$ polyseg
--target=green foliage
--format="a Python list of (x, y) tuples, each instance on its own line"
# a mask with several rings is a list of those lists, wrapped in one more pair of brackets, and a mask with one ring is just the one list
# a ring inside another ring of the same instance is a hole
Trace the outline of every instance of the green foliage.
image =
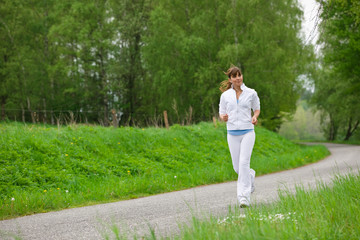
[(360, 121), (360, 115), (358, 109), (360, 102), (360, 98), (359, 94), (360, 88), (360, 68), (359, 64), (360, 58), (360, 49), (359, 16), (360, 6), (358, 1), (351, 1), (335, 0), (333, 1), (319, 1), (322, 11), (321, 15), (322, 21), (320, 25), (320, 42), (323, 46), (322, 50), (321, 67), (315, 80), (315, 92), (313, 101), (323, 113), (323, 126), (328, 140), (334, 140), (340, 138), (347, 140), (355, 133)]
[(56, 124), (56, 122), (96, 122), (108, 126), (112, 118), (110, 109), (116, 109), (121, 125), (141, 126), (162, 124), (162, 112), (167, 109), (170, 124), (183, 124), (206, 121), (217, 115), (220, 92), (218, 88), (221, 81), (225, 79), (223, 73), (232, 63), (244, 68), (245, 83), (258, 91), (262, 105), (261, 124), (271, 130), (278, 130), (284, 116), (295, 111), (299, 91), (298, 76), (307, 72), (306, 68), (311, 50), (303, 44), (299, 36), (301, 12), (295, 0), (280, 1), (276, 0), (204, 1), (160, 0), (120, 1), (110, 0), (88, 1), (81, 0), (67, 1), (37, 1), (3, 0), (0, 8), (1, 16), (0, 30), (1, 34), (0, 53), (3, 60), (0, 64), (0, 95), (2, 119), (18, 120)]
[[(226, 140), (226, 129), (223, 123), (216, 128), (210, 123), (202, 123), (185, 127), (174, 125), (169, 130), (157, 128), (108, 128), (95, 126), (73, 125), (58, 128), (45, 125), (24, 125), (16, 123), (0, 124), (0, 199), (1, 203), (0, 214), (2, 218), (87, 204), (112, 201), (177, 190), (196, 186), (233, 180), (237, 178), (232, 166)], [(300, 166), (323, 158), (328, 152), (324, 146), (304, 146), (291, 143), (278, 135), (258, 126), (256, 130), (257, 137), (251, 164), (259, 175)], [(17, 200), (12, 202), (12, 197)]]
[(282, 124), (280, 129), (279, 134), (284, 137), (291, 140), (300, 140), (307, 141), (312, 140), (310, 141), (317, 140), (325, 140), (321, 131), (320, 120), (320, 112), (315, 110), (314, 108), (310, 108), (308, 102), (303, 100), (298, 103), (296, 112), (292, 118), (286, 121)]
[(300, 20), (301, 12), (294, 1), (220, 1), (211, 0), (205, 3), (197, 1), (160, 1), (154, 8), (150, 17), (149, 34), (144, 38), (145, 44), (143, 50), (147, 69), (151, 78), (149, 88), (153, 90), (146, 101), (152, 101), (148, 114), (167, 109), (172, 122), (178, 122), (179, 115), (183, 120), (189, 113), (189, 105), (193, 108), (195, 122), (199, 119), (210, 119), (217, 111), (220, 92), (217, 90), (220, 82), (226, 79), (223, 73), (231, 64), (235, 64), (243, 68), (246, 84), (258, 91), (262, 104), (261, 123), (270, 130), (278, 130), (285, 112), (291, 113), (295, 110), (299, 87), (297, 80), (298, 75), (304, 72), (305, 60), (309, 53), (309, 49), (305, 48), (298, 37), (297, 33), (300, 28)]

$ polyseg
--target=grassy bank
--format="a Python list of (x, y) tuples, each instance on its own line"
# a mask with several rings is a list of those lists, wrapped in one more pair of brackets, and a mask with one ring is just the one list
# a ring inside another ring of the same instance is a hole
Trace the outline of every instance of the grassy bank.
[[(237, 176), (233, 170), (226, 140), (226, 129), (224, 123), (215, 128), (210, 122), (184, 127), (176, 125), (169, 129), (149, 128), (144, 129), (127, 127), (114, 129), (97, 126), (74, 125), (59, 128), (51, 126), (37, 125), (25, 125), (17, 123), (2, 123), (0, 127), (0, 219), (72, 207), (132, 198), (193, 187), (206, 184), (235, 180)], [(288, 141), (278, 135), (257, 126), (256, 131), (257, 137), (252, 158), (251, 167), (255, 169), (259, 175), (291, 168), (314, 162), (325, 157), (329, 153), (324, 146), (302, 146)]]
[(280, 200), (273, 204), (269, 205), (251, 207), (242, 213), (238, 208), (231, 210), (227, 216), (220, 219), (213, 217), (208, 220), (201, 220), (194, 218), (193, 222), (191, 227), (185, 227), (180, 236), (173, 239), (193, 240), (196, 239), (222, 239), (226, 240), (239, 239), (340, 239), (348, 240), (353, 239), (359, 239), (360, 233), (360, 202), (359, 198), (360, 194), (360, 175), (347, 175), (349, 176), (334, 178), (332, 187), (325, 186), (324, 184), (318, 184), (317, 189), (305, 191), (302, 187), (298, 187), (295, 195), (284, 193), (280, 195)]

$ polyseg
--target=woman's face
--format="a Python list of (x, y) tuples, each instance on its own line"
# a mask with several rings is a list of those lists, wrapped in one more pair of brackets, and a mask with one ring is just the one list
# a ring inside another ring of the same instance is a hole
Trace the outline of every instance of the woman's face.
[(239, 73), (238, 72), (236, 76), (230, 76), (232, 77), (228, 80), (233, 84), (234, 87), (240, 87), (242, 85), (243, 81), (243, 75)]

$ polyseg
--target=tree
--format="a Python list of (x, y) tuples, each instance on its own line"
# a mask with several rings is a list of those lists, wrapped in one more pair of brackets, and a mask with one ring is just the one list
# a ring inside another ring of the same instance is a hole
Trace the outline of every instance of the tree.
[(109, 125), (109, 107), (115, 102), (111, 97), (112, 75), (111, 68), (114, 56), (113, 53), (117, 49), (115, 41), (115, 24), (112, 13), (110, 10), (108, 1), (104, 0), (94, 1), (91, 2), (78, 0), (71, 3), (64, 2), (58, 4), (58, 13), (59, 20), (52, 28), (50, 34), (51, 41), (55, 43), (58, 52), (56, 63), (52, 68), (52, 77), (55, 78), (59, 71), (62, 79), (62, 92), (57, 94), (64, 94), (68, 100), (64, 102), (68, 109), (79, 112), (86, 112), (85, 118), (93, 121), (98, 119), (103, 125)]
[(302, 11), (297, 6), (295, 1), (244, 1), (231, 1), (227, 18), (230, 22), (228, 23), (226, 32), (232, 37), (228, 37), (219, 54), (223, 62), (232, 62), (236, 64), (241, 63), (244, 70), (244, 82), (249, 86), (257, 90), (261, 100), (262, 111), (261, 112), (262, 125), (272, 130), (277, 131), (287, 113), (294, 113), (296, 109), (296, 102), (299, 97), (300, 86), (297, 77), (305, 72), (304, 67), (308, 49), (304, 47), (298, 35), (300, 28)]
[(114, 74), (114, 83), (111, 90), (118, 94), (121, 101), (119, 105), (123, 115), (122, 114), (121, 120), (122, 124), (128, 124), (132, 125), (136, 123), (143, 124), (144, 114), (142, 110), (143, 104), (149, 89), (146, 89), (144, 84), (146, 73), (144, 69), (141, 53), (141, 49), (143, 45), (143, 37), (146, 33), (147, 29), (147, 24), (151, 8), (151, 1), (145, 0), (141, 0), (131, 1), (127, 0), (123, 1), (114, 1), (116, 0), (110, 2), (113, 16), (116, 21), (116, 28), (114, 31), (116, 43), (119, 47), (114, 52), (114, 56), (117, 61), (113, 64)]
[(225, 1), (209, 0), (205, 1), (158, 1), (151, 14), (149, 26), (149, 35), (145, 38), (144, 55), (147, 70), (152, 81), (148, 86), (151, 91), (151, 102), (158, 112), (164, 109), (177, 109), (170, 112), (170, 116), (174, 121), (187, 115), (189, 106), (193, 106), (195, 121), (210, 119), (217, 111), (219, 94), (218, 87), (220, 82), (227, 78), (222, 74), (231, 64), (240, 65), (244, 70), (246, 84), (257, 90), (262, 101), (262, 124), (271, 130), (278, 130), (285, 112), (290, 113), (295, 112), (299, 89), (297, 77), (305, 71), (303, 67), (309, 50), (304, 47), (298, 35), (300, 27), (301, 12), (295, 1), (255, 1), (243, 0), (239, 1), (229, 0)]
[[(72, 112), (81, 121), (100, 122), (107, 126), (110, 119), (109, 110), (115, 108), (121, 116), (121, 123), (141, 125), (158, 122), (159, 116), (167, 109), (170, 123), (188, 124), (194, 122), (207, 121), (217, 114), (220, 93), (218, 84), (227, 77), (223, 73), (232, 63), (243, 68), (246, 84), (258, 91), (262, 105), (262, 125), (276, 131), (285, 116), (294, 112), (299, 90), (298, 76), (305, 72), (305, 64), (310, 52), (302, 43), (299, 34), (301, 13), (295, 0), (261, 0), (257, 1), (249, 0), (184, 0), (149, 0), (121, 1), (109, 0), (39, 1), (1, 0), (5, 3), (0, 8), (2, 15), (1, 36), (3, 40), (0, 52), (6, 61), (1, 62), (1, 76), (0, 85), (4, 90), (0, 90), (1, 108), (23, 109), (22, 114), (23, 120), (41, 120), (55, 122), (55, 117), (59, 120), (64, 112)], [(7, 113), (3, 109), (2, 119)]]
[(334, 0), (330, 1), (318, 0), (321, 7), (321, 14), (322, 22), (320, 25), (320, 37), (319, 41), (322, 45), (321, 68), (321, 73), (326, 73), (319, 76), (315, 83), (316, 90), (314, 98), (317, 106), (324, 110), (325, 116), (329, 118), (329, 126), (327, 127), (328, 139), (332, 140), (336, 139), (338, 129), (342, 135), (346, 141), (351, 137), (358, 127), (360, 119), (360, 115), (358, 111), (358, 107), (360, 103), (360, 97), (358, 93), (360, 92), (360, 65), (358, 64), (360, 60), (360, 42), (359, 21), (359, 12), (360, 6), (358, 1), (350, 0)]
[(11, 83), (15, 81), (14, 78), (17, 78), (13, 74), (12, 63), (13, 59), (16, 55), (14, 47), (14, 41), (13, 25), (17, 24), (16, 20), (13, 19), (13, 15), (14, 9), (11, 2), (9, 1), (2, 0), (0, 6), (0, 45), (0, 54), (1, 59), (0, 64), (0, 98), (1, 116), (1, 120), (5, 120), (5, 106), (9, 98), (9, 90), (11, 86)]
[(2, 77), (1, 84), (2, 88), (1, 92), (2, 118), (5, 119), (5, 106), (14, 106), (22, 109), (22, 119), (25, 120), (25, 106), (27, 106), (33, 122), (35, 122), (35, 114), (31, 107), (31, 103), (36, 103), (38, 99), (35, 97), (29, 97), (34, 95), (40, 91), (39, 86), (40, 84), (37, 78), (39, 75), (37, 71), (41, 69), (41, 63), (37, 64), (33, 59), (37, 54), (39, 40), (36, 35), (39, 31), (35, 23), (38, 18), (32, 8), (29, 7), (30, 3), (21, 1), (3, 1), (1, 5), (2, 16), (1, 19), (1, 28), (3, 41), (2, 42), (2, 52), (3, 64), (1, 64), (1, 71)]

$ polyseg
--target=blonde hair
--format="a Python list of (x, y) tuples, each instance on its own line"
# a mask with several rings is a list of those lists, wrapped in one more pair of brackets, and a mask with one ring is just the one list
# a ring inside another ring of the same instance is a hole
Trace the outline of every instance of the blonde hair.
[(223, 92), (231, 88), (232, 83), (228, 80), (232, 77), (234, 77), (238, 75), (236, 74), (242, 75), (242, 73), (241, 69), (237, 67), (232, 65), (227, 71), (228, 72), (224, 72), (228, 77), (228, 79), (221, 82), (219, 90), (222, 92)]

